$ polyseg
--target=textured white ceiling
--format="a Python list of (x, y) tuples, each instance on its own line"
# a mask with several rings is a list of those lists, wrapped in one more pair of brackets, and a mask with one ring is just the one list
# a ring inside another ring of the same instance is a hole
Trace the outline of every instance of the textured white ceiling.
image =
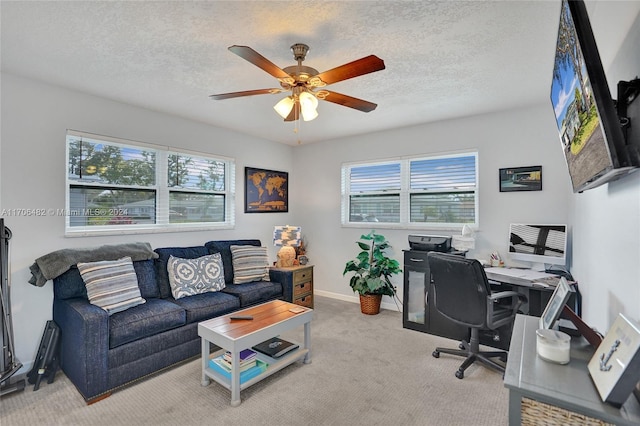
[[(1, 1), (2, 70), (138, 106), (180, 116), (287, 144), (308, 143), (380, 130), (500, 110), (548, 101), (560, 1), (203, 1), (125, 2), (115, 1), (31, 2)], [(288, 47), (300, 41), (311, 46), (305, 64), (321, 72), (373, 53), (384, 60), (387, 69), (331, 85), (329, 89), (379, 104), (375, 112), (365, 113), (327, 102), (320, 102), (318, 119), (301, 123), (300, 133), (294, 134), (292, 123), (284, 123), (271, 107), (284, 95), (265, 95), (216, 101), (208, 99), (209, 94), (278, 87), (276, 79), (226, 49), (233, 44), (248, 45), (282, 68), (296, 64)]]

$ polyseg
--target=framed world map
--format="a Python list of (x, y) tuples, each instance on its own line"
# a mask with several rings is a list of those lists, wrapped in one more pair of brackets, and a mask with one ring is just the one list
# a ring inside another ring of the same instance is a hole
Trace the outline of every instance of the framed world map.
[(284, 172), (250, 167), (245, 167), (245, 213), (288, 212), (288, 172)]

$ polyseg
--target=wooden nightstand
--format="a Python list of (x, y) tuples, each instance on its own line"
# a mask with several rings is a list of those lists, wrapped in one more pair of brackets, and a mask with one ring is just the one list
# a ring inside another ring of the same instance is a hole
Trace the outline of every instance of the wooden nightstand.
[(286, 267), (281, 268), (275, 267), (270, 268), (270, 274), (272, 280), (280, 282), (283, 286), (284, 299), (289, 302), (303, 306), (313, 308), (313, 265), (306, 265), (302, 266)]

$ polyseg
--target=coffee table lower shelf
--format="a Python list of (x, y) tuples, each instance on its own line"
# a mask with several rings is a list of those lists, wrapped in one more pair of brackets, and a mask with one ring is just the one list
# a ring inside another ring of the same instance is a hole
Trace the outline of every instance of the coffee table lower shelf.
[[(285, 355), (276, 359), (260, 353), (257, 354), (257, 359), (267, 364), (265, 371), (252, 378), (240, 383), (240, 390), (243, 390), (264, 379), (292, 364), (306, 357), (310, 350), (303, 348), (299, 348)], [(207, 377), (213, 380), (227, 389), (231, 391), (231, 379), (217, 372), (210, 367), (206, 367), (203, 372)], [(223, 349), (212, 354), (211, 358), (221, 355), (225, 352)], [(201, 385), (206, 386), (210, 383), (205, 380)], [(304, 363), (310, 363), (310, 360)]]

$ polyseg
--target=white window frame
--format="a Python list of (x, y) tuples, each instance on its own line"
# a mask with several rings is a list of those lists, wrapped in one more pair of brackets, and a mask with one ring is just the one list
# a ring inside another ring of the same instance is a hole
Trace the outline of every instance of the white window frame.
[[(380, 160), (343, 163), (341, 169), (341, 222), (343, 227), (391, 229), (407, 229), (460, 230), (465, 225), (471, 226), (478, 230), (479, 226), (479, 167), (478, 154), (477, 150), (456, 152), (418, 155), (414, 156)], [(412, 222), (410, 218), (410, 198), (412, 194), (424, 193), (421, 191), (412, 191), (410, 187), (410, 164), (414, 161), (461, 157), (471, 157), (475, 157), (475, 187), (460, 192), (474, 191), (474, 221), (467, 223)], [(389, 195), (399, 192), (399, 204), (400, 218), (399, 222), (350, 222), (351, 196), (363, 194), (374, 195), (378, 193)], [(401, 186), (400, 191), (388, 191), (378, 192), (374, 191), (361, 193), (351, 193), (350, 176), (352, 168), (383, 165), (400, 164), (400, 174)]]
[[(65, 236), (72, 237), (103, 235), (117, 235), (128, 234), (153, 233), (231, 229), (235, 228), (235, 159), (172, 147), (164, 146), (71, 130), (67, 130), (65, 141)], [(72, 215), (70, 195), (72, 186), (85, 186), (90, 187), (101, 186), (116, 187), (120, 185), (104, 185), (70, 179), (68, 170), (69, 162), (69, 144), (67, 140), (69, 136), (89, 139), (123, 147), (140, 148), (155, 152), (156, 157), (155, 172), (155, 185), (141, 188), (133, 185), (121, 186), (130, 189), (155, 189), (156, 214), (155, 223), (151, 224), (140, 224), (85, 226), (71, 226), (70, 219)], [(169, 210), (168, 158), (169, 154), (176, 154), (199, 157), (225, 163), (224, 190), (213, 192), (225, 195), (225, 221), (219, 222), (169, 223)]]

